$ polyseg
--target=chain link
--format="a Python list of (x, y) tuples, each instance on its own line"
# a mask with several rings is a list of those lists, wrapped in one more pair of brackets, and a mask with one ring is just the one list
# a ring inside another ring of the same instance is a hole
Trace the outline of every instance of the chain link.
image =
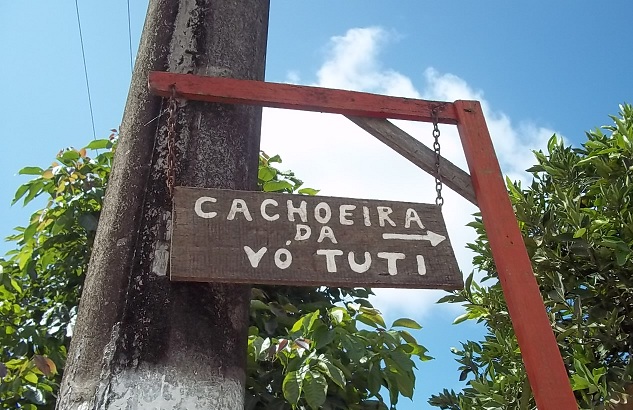
[(168, 115), (167, 120), (167, 158), (166, 179), (166, 183), (170, 198), (173, 198), (173, 190), (175, 183), (175, 168), (176, 164), (175, 142), (176, 134), (175, 130), (177, 117), (177, 102), (175, 96), (175, 89), (172, 85), (172, 94), (169, 99), (167, 111)]
[(442, 191), (443, 185), (441, 178), (440, 167), (440, 163), (441, 155), (440, 157), (441, 147), (439, 142), (440, 132), (438, 125), (438, 111), (441, 110), (442, 106), (437, 106), (432, 109), (433, 130), (432, 133), (434, 140), (433, 147), (435, 154), (435, 162), (436, 172), (435, 181), (436, 199), (436, 203), (440, 208), (444, 203), (444, 199), (442, 195)]

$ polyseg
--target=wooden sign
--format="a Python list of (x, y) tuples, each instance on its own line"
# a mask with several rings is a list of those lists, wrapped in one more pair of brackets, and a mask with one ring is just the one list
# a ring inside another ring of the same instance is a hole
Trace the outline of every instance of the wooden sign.
[(436, 205), (385, 201), (196, 188), (175, 187), (171, 255), (171, 279), (179, 281), (221, 282), (313, 286), (419, 288), (460, 289), (463, 283), (440, 210)]

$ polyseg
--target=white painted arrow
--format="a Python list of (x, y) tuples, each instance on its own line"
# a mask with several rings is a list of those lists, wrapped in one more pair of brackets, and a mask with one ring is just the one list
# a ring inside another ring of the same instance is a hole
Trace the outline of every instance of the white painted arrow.
[(430, 242), (433, 247), (437, 246), (440, 243), (446, 239), (446, 237), (435, 233), (429, 230), (426, 234), (408, 234), (386, 233), (382, 234), (383, 239), (388, 239), (411, 240), (426, 240)]

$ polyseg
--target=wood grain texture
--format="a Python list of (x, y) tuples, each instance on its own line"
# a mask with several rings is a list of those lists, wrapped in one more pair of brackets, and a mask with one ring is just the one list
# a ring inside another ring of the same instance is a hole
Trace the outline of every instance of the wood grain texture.
[[(435, 177), (438, 177), (435, 163), (435, 155), (434, 151), (395, 125), (385, 119), (348, 116), (350, 120), (420, 168)], [(477, 205), (476, 199), (472, 185), (470, 175), (446, 159), (442, 157), (440, 159), (440, 173), (441, 181), (447, 186), (475, 205)]]
[(557, 345), (519, 228), (498, 163), (480, 104), (475, 101), (456, 101), (455, 106), (459, 120), (458, 128), (469, 167), (475, 192), (490, 246), (515, 332), (517, 337), (530, 383), (539, 409), (544, 410), (566, 410), (577, 409), (577, 404), (570, 386), (568, 376)]
[[(171, 280), (183, 281), (219, 282), (317, 286), (323, 285), (347, 287), (362, 286), (378, 287), (459, 289), (464, 286), (439, 208), (435, 205), (398, 202), (225, 190), (175, 187), (171, 261)], [(293, 208), (304, 208), (306, 212), (303, 218)], [(380, 224), (379, 212), (386, 216)], [(288, 200), (292, 205), (289, 217)], [(350, 263), (350, 251), (355, 258)], [(306, 226), (311, 230), (308, 238)], [(244, 200), (239, 205), (236, 199)], [(328, 207), (331, 211), (328, 219)]]
[(193, 100), (234, 104), (251, 104), (269, 107), (342, 114), (346, 115), (409, 120), (431, 122), (433, 107), (442, 107), (438, 111), (438, 119), (439, 123), (456, 124), (457, 121), (452, 103), (440, 102), (398, 97), (393, 97), (367, 93), (332, 89), (248, 80), (180, 74), (154, 71), (149, 74), (149, 88), (154, 94), (166, 97), (171, 96), (173, 91), (177, 97)]

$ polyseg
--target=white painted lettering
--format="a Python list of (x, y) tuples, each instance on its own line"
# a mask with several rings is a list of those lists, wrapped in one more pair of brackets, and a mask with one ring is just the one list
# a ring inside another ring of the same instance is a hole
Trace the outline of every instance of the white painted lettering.
[(353, 216), (351, 212), (352, 210), (356, 209), (356, 205), (341, 205), (339, 208), (339, 220), (342, 226), (343, 225), (352, 225), (354, 224), (353, 220), (347, 219)]
[(307, 223), (307, 218), (306, 201), (301, 201), (299, 207), (295, 207), (291, 199), (287, 201), (288, 217), (288, 221), (295, 222), (295, 214), (297, 214), (302, 222)]
[(422, 223), (418, 214), (415, 210), (416, 209), (408, 208), (406, 212), (405, 224), (405, 228), (410, 228), (411, 224), (412, 221), (417, 223), (420, 228), (421, 229), (425, 229), (424, 225)]
[[(330, 205), (325, 202), (321, 202), (315, 206), (314, 211), (314, 215), (316, 220), (320, 223), (324, 224), (328, 223), (331, 218), (331, 210)], [(323, 211), (325, 215), (321, 215), (321, 211)]]
[(418, 274), (421, 275), (425, 275), (427, 270), (426, 269), (425, 261), (424, 256), (420, 255), (416, 255), (417, 262), (418, 266)]
[(363, 206), (363, 211), (364, 225), (368, 227), (371, 226), (371, 223), (369, 209), (367, 206)]
[(397, 225), (390, 219), (389, 215), (393, 212), (391, 208), (386, 206), (378, 206), (377, 208), (379, 223), (380, 226), (383, 227), (385, 226), (385, 222), (388, 222), (391, 226), (395, 227)]
[(359, 273), (363, 273), (367, 271), (370, 267), (372, 262), (370, 253), (365, 251), (364, 256), (364, 262), (360, 264), (357, 264), (354, 256), (354, 252), (348, 252), (348, 260), (350, 268), (355, 272)]
[(296, 227), (296, 234), (294, 238), (297, 241), (309, 239), (311, 235), (311, 228), (307, 225), (301, 224), (297, 224)]
[(209, 219), (214, 217), (217, 216), (217, 212), (209, 211), (211, 212), (206, 212), (202, 210), (202, 204), (206, 202), (210, 202), (215, 203), (217, 202), (217, 199), (212, 197), (201, 197), (196, 200), (194, 207), (195, 213), (200, 217)]
[(260, 261), (265, 253), (266, 253), (267, 249), (266, 247), (263, 247), (256, 252), (252, 251), (254, 250), (248, 246), (244, 246), (244, 249), (247, 256), (251, 265), (253, 268), (257, 268)]
[(246, 220), (251, 221), (253, 220), (247, 205), (245, 201), (237, 198), (233, 200), (228, 216), (227, 214), (227, 220), (231, 220), (235, 219), (236, 213), (240, 212), (243, 214)]
[(326, 238), (330, 239), (332, 243), (336, 244), (338, 243), (331, 228), (328, 226), (323, 226), (321, 229), (317, 242), (320, 243)]
[[(281, 269), (285, 269), (289, 267), (292, 262), (292, 256), (290, 252), (286, 249), (284, 248), (280, 248), (275, 252), (274, 259), (276, 266)], [(283, 260), (282, 258), (283, 255)]]
[(339, 250), (325, 249), (320, 249), (316, 251), (316, 255), (322, 255), (326, 256), (326, 265), (327, 271), (333, 273), (337, 272), (335, 256), (343, 255), (343, 251)]
[(403, 253), (389, 252), (380, 252), (376, 255), (380, 258), (386, 259), (388, 264), (388, 271), (389, 275), (397, 275), (397, 260), (405, 259), (405, 255)]
[(266, 212), (266, 208), (268, 205), (277, 206), (278, 206), (278, 202), (276, 200), (272, 199), (267, 199), (263, 200), (260, 207), (261, 215), (265, 220), (270, 221), (274, 221), (278, 219), (279, 219), (279, 214), (276, 214), (270, 215)]
[(446, 237), (442, 235), (437, 234), (427, 229), (427, 234), (408, 234), (386, 233), (382, 234), (383, 239), (390, 240), (394, 239), (397, 240), (406, 240), (429, 241), (433, 247), (437, 246), (440, 243), (446, 239)]

